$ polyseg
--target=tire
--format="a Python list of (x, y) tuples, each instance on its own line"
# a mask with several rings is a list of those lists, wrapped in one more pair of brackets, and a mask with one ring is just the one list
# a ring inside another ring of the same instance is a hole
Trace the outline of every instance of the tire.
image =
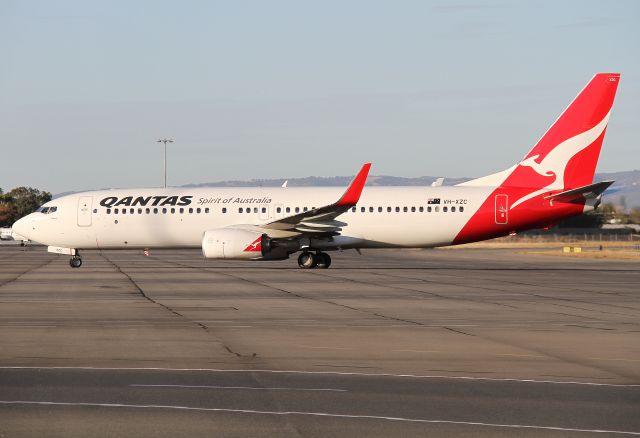
[(82, 265), (82, 259), (78, 257), (75, 257), (71, 258), (69, 263), (72, 268), (80, 268)]
[(304, 252), (299, 255), (298, 260), (298, 264), (300, 268), (307, 269), (311, 269), (316, 267), (317, 261), (317, 257), (312, 253), (308, 252)]
[(317, 260), (316, 267), (322, 269), (328, 269), (331, 264), (331, 257), (326, 253), (322, 252), (317, 254), (316, 255)]

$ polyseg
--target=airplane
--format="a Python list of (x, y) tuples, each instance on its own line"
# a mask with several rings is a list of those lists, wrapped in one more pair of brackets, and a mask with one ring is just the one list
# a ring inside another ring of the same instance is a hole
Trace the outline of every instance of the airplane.
[(200, 248), (206, 259), (282, 260), (299, 251), (298, 264), (301, 268), (328, 268), (331, 264), (330, 251), (369, 248), (427, 248), (468, 243), (507, 235), (529, 229), (547, 227), (564, 219), (598, 208), (603, 193), (614, 181), (592, 182), (620, 78), (619, 73), (600, 73), (595, 75), (521, 161), (503, 171), (452, 186), (406, 187), (364, 187), (371, 165), (365, 163), (346, 190), (324, 187), (232, 188), (205, 188), (123, 189), (78, 193), (53, 200), (14, 224), (14, 231), (30, 240), (48, 245), (48, 251), (71, 256), (69, 263), (75, 269), (82, 265), (81, 250), (136, 249), (171, 248)]

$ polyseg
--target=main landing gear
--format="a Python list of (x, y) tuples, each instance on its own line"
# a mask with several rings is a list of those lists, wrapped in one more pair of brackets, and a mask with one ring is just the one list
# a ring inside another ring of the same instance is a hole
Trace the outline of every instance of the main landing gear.
[(75, 254), (70, 260), (69, 263), (72, 268), (80, 268), (82, 265), (82, 259), (79, 254)]
[(331, 257), (327, 253), (321, 252), (313, 253), (306, 251), (300, 254), (298, 258), (298, 264), (300, 268), (309, 269), (317, 268), (324, 269), (328, 268), (331, 264)]

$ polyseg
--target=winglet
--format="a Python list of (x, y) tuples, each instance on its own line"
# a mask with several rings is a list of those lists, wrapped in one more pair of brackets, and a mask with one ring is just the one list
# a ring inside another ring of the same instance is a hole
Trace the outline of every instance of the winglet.
[(355, 205), (358, 201), (362, 192), (364, 186), (372, 163), (365, 163), (359, 172), (353, 180), (345, 192), (335, 205), (338, 206), (351, 206)]

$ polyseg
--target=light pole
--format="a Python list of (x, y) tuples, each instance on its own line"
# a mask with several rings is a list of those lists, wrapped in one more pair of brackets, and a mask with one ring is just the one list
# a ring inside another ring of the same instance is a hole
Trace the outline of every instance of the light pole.
[(163, 143), (164, 145), (164, 186), (166, 189), (167, 185), (167, 143), (171, 143), (175, 142), (171, 139), (161, 139), (157, 140), (157, 143)]

